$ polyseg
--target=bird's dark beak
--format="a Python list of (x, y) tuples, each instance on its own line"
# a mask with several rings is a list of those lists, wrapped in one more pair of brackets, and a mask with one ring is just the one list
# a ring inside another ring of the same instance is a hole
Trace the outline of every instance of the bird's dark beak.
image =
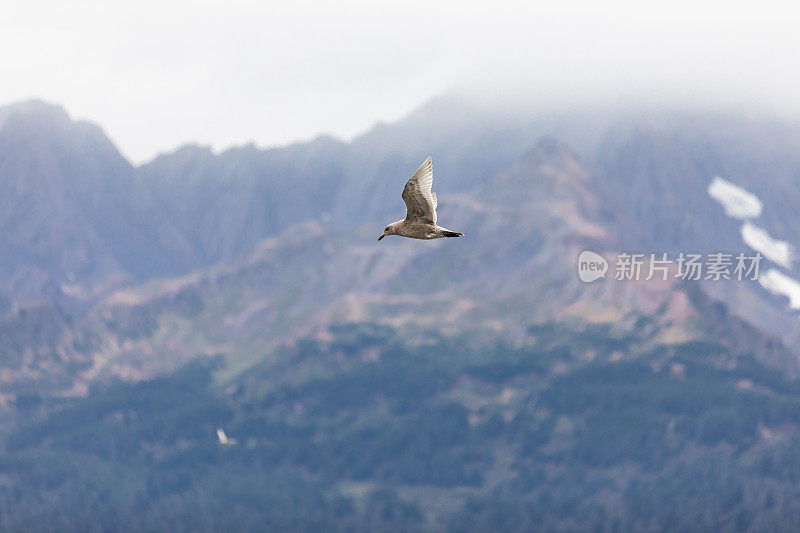
[(378, 239), (379, 242), (382, 238), (384, 238), (385, 235), (381, 235)]

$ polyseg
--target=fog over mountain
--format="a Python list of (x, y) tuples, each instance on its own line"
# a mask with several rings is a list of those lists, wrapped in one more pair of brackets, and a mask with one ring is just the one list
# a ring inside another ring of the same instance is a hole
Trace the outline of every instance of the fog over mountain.
[(54, 0), (10, 4), (0, 22), (0, 52), (5, 69), (0, 102), (14, 102), (34, 95), (64, 104), (73, 116), (101, 123), (123, 154), (137, 165), (193, 139), (218, 151), (253, 140), (260, 146), (274, 146), (326, 132), (350, 141), (378, 120), (395, 122), (423, 101), (454, 90), (485, 103), (535, 104), (540, 109), (574, 110), (577, 106), (630, 108), (636, 106), (757, 109), (799, 119), (797, 97), (800, 81), (796, 65), (798, 7), (792, 2), (768, 0), (762, 3), (676, 0), (662, 4), (609, 0), (601, 4), (584, 0), (564, 0), (552, 3), (499, 0), (494, 2), (405, 0), (383, 2), (380, 9), (362, 0), (341, 0), (335, 4), (313, 0), (281, 5), (248, 0), (170, 1), (144, 0), (136, 4), (90, 0), (69, 8)]
[[(611, 259), (619, 253), (754, 252), (742, 238), (742, 219), (732, 218), (707, 189), (716, 175), (750, 192), (763, 206), (753, 224), (797, 248), (800, 223), (800, 125), (731, 113), (648, 110), (546, 112), (496, 107), (452, 95), (433, 99), (395, 123), (378, 125), (347, 143), (327, 136), (271, 150), (245, 145), (219, 152), (192, 144), (133, 167), (96, 125), (74, 120), (59, 106), (33, 100), (0, 108), (0, 232), (2, 386), (0, 511), (4, 527), (162, 529), (180, 524), (186, 527), (497, 530), (698, 528), (785, 529), (800, 517), (797, 454), (800, 406), (798, 313), (785, 298), (756, 281), (616, 281), (613, 276), (586, 285), (577, 277), (577, 256), (587, 248)], [(402, 216), (401, 185), (426, 156), (432, 156), (441, 218), (468, 235), (456, 242), (376, 239), (387, 222)], [(764, 260), (761, 267), (800, 279), (800, 268)], [(240, 445), (218, 449), (216, 427), (239, 439)]]

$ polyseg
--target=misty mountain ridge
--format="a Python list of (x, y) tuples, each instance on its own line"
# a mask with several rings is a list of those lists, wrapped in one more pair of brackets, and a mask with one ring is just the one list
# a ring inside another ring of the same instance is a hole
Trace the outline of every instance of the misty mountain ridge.
[[(764, 221), (778, 236), (789, 237), (787, 229), (800, 223), (789, 199), (797, 197), (799, 127), (720, 115), (653, 114), (640, 117), (638, 122), (596, 114), (582, 130), (580, 116), (492, 115), (486, 110), (455, 99), (438, 98), (394, 125), (379, 125), (347, 145), (329, 137), (276, 149), (260, 150), (251, 145), (214, 154), (206, 148), (186, 146), (134, 169), (95, 125), (71, 122), (63, 109), (36, 101), (4, 107), (0, 114), (6, 155), (0, 162), (7, 189), (5, 275), (4, 302), (54, 298), (71, 308), (86, 309), (118, 288), (166, 275), (180, 274), (247, 254), (262, 241), (306, 220), (315, 220), (351, 231), (399, 218), (404, 207), (397, 192), (409, 172), (425, 154), (433, 155), (443, 214), (454, 194), (472, 190), (513, 200), (535, 195), (556, 206), (553, 189), (541, 189), (522, 178), (493, 187), (487, 185), (540, 140), (555, 131), (581, 145), (586, 184), (572, 192), (593, 205), (603, 232), (617, 240), (607, 250), (629, 247), (650, 253), (743, 248), (736, 229), (704, 191), (711, 177), (718, 174), (755, 192), (770, 208), (765, 210)], [(786, 320), (771, 333), (781, 335), (788, 327)], [(695, 228), (706, 226), (717, 231), (696, 232)]]
[[(116, 167), (108, 167), (114, 194), (104, 199), (119, 203), (103, 232), (115, 222), (124, 239), (98, 232), (97, 247), (82, 246), (108, 261), (109, 269), (81, 278), (82, 270), (68, 270), (55, 301), (74, 309), (71, 300), (83, 298), (79, 320), (57, 349), (63, 359), (88, 366), (63, 383), (66, 391), (81, 391), (98, 376), (140, 379), (175, 370), (198, 356), (225, 355), (231, 376), (258, 362), (255, 357), (333, 324), (367, 320), (422, 327), (430, 320), (454, 332), (470, 330), (483, 337), (524, 338), (527, 326), (554, 318), (617, 324), (631, 330), (641, 315), (654, 319), (665, 335), (687, 340), (705, 337), (692, 326), (702, 313), (692, 309), (698, 291), (688, 293), (679, 284), (583, 285), (574, 273), (577, 255), (585, 248), (606, 252), (654, 241), (670, 252), (674, 244), (662, 239), (664, 228), (681, 235), (680, 206), (684, 193), (712, 221), (719, 210), (704, 194), (699, 170), (694, 181), (682, 177), (690, 163), (674, 163), (682, 189), (668, 192), (672, 166), (651, 177), (633, 166), (676, 147), (672, 137), (657, 143), (664, 133), (627, 130), (617, 145), (606, 139), (602, 153), (625, 162), (624, 173), (612, 173), (613, 164), (602, 158), (603, 172), (593, 171), (577, 153), (551, 136), (534, 140), (509, 161), (488, 149), (479, 153), (463, 147), (481, 145), (480, 131), (462, 114), (455, 113), (454, 135), (443, 117), (435, 129), (425, 108), (394, 127), (380, 125), (348, 146), (327, 137), (281, 149), (259, 150), (252, 145), (216, 153), (189, 145), (134, 169), (113, 151)], [(418, 131), (427, 131), (434, 155), (453, 142), (462, 167), (483, 159), (494, 162), (484, 178), (466, 190), (452, 171), (436, 173), (442, 220), (469, 233), (469, 245), (391, 240), (374, 246), (374, 230), (404, 210), (398, 191), (405, 179), (402, 168), (413, 164), (407, 144), (422, 144)], [(731, 310), (769, 337), (790, 331), (793, 318), (776, 299), (755, 284), (742, 284), (720, 297), (760, 301), (769, 316)], [(519, 130), (487, 132), (482, 140), (487, 147), (500, 138), (513, 138), (520, 148), (539, 132), (524, 132), (518, 120)], [(796, 361), (788, 350), (762, 352), (767, 363), (795, 373)], [(61, 109), (31, 103), (38, 113), (66, 128), (73, 127)], [(681, 241), (693, 249), (715, 249), (715, 240), (688, 232)], [(162, 249), (141, 245), (145, 230), (153, 230), (156, 241), (178, 240)], [(75, 331), (100, 341), (73, 349)], [(153, 255), (151, 266), (168, 264), (155, 274), (135, 267)], [(102, 143), (80, 142), (82, 150), (93, 155)], [(618, 205), (634, 189), (642, 200)], [(82, 196), (68, 206), (75, 211), (87, 205)], [(87, 177), (66, 175), (59, 187)], [(660, 194), (645, 193), (647, 178)], [(73, 229), (75, 235), (92, 234), (81, 226)], [(708, 282), (699, 293), (716, 294)], [(46, 231), (51, 218), (36, 220)], [(55, 169), (69, 171), (77, 167), (62, 164)], [(48, 190), (49, 182), (30, 186)], [(139, 215), (151, 224), (143, 229)]]

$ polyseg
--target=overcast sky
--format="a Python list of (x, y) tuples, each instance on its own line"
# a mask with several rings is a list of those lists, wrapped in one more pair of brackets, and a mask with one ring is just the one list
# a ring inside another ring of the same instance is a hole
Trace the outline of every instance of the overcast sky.
[(439, 2), (408, 0), (393, 3), (363, 2), (192, 0), (63, 2), (52, 0), (7, 2), (0, 18), (0, 105), (34, 97), (61, 104), (75, 117), (99, 123), (129, 158), (138, 163), (190, 141), (221, 148), (253, 141), (262, 147), (307, 139), (325, 131), (347, 140), (377, 122), (395, 120), (427, 99), (447, 91), (459, 91), (496, 101), (523, 98), (540, 105), (573, 105), (598, 102), (685, 102), (704, 105), (743, 105), (796, 116), (800, 110), (800, 10), (789, 3), (750, 2), (502, 2)]

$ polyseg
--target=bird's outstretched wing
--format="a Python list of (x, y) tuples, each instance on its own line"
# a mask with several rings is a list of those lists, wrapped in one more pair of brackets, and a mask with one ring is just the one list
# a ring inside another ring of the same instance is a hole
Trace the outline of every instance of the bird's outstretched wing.
[(223, 444), (227, 442), (228, 440), (226, 435), (224, 431), (220, 428), (218, 429), (217, 430), (217, 434), (219, 442)]
[(437, 220), (436, 208), (437, 204), (436, 196), (431, 191), (433, 177), (432, 162), (429, 156), (422, 165), (418, 168), (405, 185), (402, 196), (407, 208), (407, 213), (406, 220), (409, 221), (436, 224)]

